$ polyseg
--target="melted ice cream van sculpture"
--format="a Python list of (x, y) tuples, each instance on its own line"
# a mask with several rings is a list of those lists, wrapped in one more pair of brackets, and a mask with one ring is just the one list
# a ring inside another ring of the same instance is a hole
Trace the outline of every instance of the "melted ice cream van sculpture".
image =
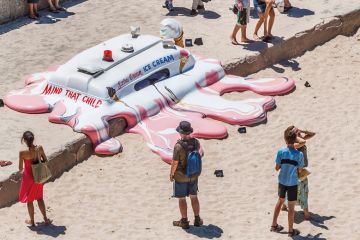
[(23, 89), (11, 91), (4, 99), (9, 108), (26, 113), (41, 113), (50, 112), (49, 122), (66, 124), (72, 127), (74, 131), (86, 134), (92, 142), (96, 154), (116, 154), (122, 150), (122, 146), (118, 140), (109, 136), (109, 120), (123, 117), (127, 122), (127, 132), (141, 134), (153, 152), (159, 154), (164, 161), (171, 162), (172, 150), (178, 138), (175, 128), (181, 120), (189, 120), (195, 129), (193, 136), (201, 138), (225, 138), (228, 132), (223, 125), (213, 119), (236, 125), (252, 125), (266, 120), (266, 111), (276, 105), (272, 97), (264, 96), (238, 101), (227, 100), (219, 96), (226, 92), (250, 90), (262, 95), (275, 95), (287, 93), (294, 88), (294, 80), (287, 78), (264, 78), (256, 79), (225, 75), (219, 61), (193, 55), (186, 49), (176, 46), (165, 48), (160, 38), (148, 35), (133, 36), (129, 34), (124, 34), (99, 44), (80, 53), (56, 69), (31, 75), (26, 81), (26, 85)]

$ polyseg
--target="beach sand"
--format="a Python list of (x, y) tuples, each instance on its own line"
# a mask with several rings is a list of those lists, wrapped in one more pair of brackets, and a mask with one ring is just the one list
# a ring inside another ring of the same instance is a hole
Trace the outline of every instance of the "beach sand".
[[(239, 134), (236, 126), (227, 125), (230, 136), (224, 140), (201, 140), (205, 153), (203, 170), (199, 185), (199, 196), (201, 204), (201, 215), (204, 219), (205, 226), (198, 228), (191, 227), (188, 231), (173, 227), (171, 222), (179, 218), (176, 199), (171, 198), (172, 186), (168, 179), (170, 166), (161, 161), (157, 155), (151, 153), (140, 136), (127, 134), (119, 137), (124, 145), (124, 150), (122, 154), (108, 158), (92, 157), (67, 172), (59, 179), (45, 186), (45, 198), (49, 217), (54, 219), (54, 225), (49, 227), (38, 227), (32, 231), (24, 225), (24, 221), (27, 217), (26, 205), (18, 203), (9, 208), (0, 209), (0, 224), (1, 239), (49, 239), (49, 236), (61, 239), (194, 239), (202, 238), (215, 239), (287, 239), (286, 235), (269, 232), (273, 209), (277, 199), (277, 174), (274, 169), (274, 160), (277, 149), (283, 145), (283, 130), (289, 125), (294, 124), (300, 128), (314, 131), (318, 134), (307, 143), (311, 174), (309, 178), (310, 195), (309, 200), (313, 221), (303, 221), (301, 212), (296, 212), (295, 227), (301, 230), (301, 237), (295, 239), (338, 239), (357, 240), (360, 235), (359, 225), (360, 221), (360, 181), (357, 175), (360, 169), (357, 151), (360, 141), (360, 137), (357, 133), (360, 118), (359, 101), (360, 87), (359, 74), (360, 52), (359, 31), (356, 36), (350, 37), (339, 36), (333, 40), (306, 53), (301, 57), (279, 63), (253, 75), (254, 77), (277, 76), (287, 76), (295, 79), (297, 87), (293, 93), (276, 97), (277, 109), (268, 113), (268, 123), (247, 128), (247, 134)], [(255, 94), (246, 92), (226, 94), (225, 98), (240, 99)], [(225, 178), (217, 178), (213, 175), (214, 169), (223, 169)], [(282, 212), (279, 218), (279, 224), (286, 226), (286, 213)], [(36, 220), (41, 221), (40, 214), (36, 209)], [(311, 87), (304, 87), (305, 80), (309, 82)], [(192, 221), (193, 216), (189, 207), (189, 216)]]

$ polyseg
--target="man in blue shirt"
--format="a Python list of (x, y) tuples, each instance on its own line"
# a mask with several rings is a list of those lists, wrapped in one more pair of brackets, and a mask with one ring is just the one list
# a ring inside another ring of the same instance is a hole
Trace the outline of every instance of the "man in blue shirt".
[(278, 194), (279, 198), (275, 207), (274, 211), (273, 220), (270, 231), (279, 232), (284, 228), (277, 224), (277, 219), (280, 213), (281, 207), (285, 200), (286, 193), (288, 197), (288, 223), (289, 227), (288, 234), (291, 237), (299, 234), (300, 232), (296, 229), (293, 228), (294, 218), (294, 208), (297, 198), (298, 171), (301, 171), (304, 166), (304, 160), (303, 153), (295, 149), (294, 146), (297, 136), (296, 129), (290, 127), (285, 130), (284, 134), (284, 138), (286, 142), (287, 146), (279, 149), (275, 161), (276, 165), (275, 167), (276, 171), (280, 170), (278, 177)]

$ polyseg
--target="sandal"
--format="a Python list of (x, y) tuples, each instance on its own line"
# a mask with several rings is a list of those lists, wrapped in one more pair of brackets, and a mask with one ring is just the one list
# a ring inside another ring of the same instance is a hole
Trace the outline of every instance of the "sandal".
[(270, 231), (273, 232), (277, 232), (278, 233), (280, 232), (285, 228), (278, 224), (275, 226), (271, 226)]
[(33, 16), (29, 15), (28, 17), (33, 20), (38, 20), (38, 16), (37, 18), (34, 14)]
[(1, 160), (0, 162), (0, 166), (3, 167), (13, 164), (12, 163), (11, 161), (5, 161)]
[(271, 38), (272, 40), (271, 36), (264, 36), (262, 40), (262, 41), (267, 43), (271, 42)]
[(288, 232), (288, 236), (291, 237), (292, 237), (296, 236), (300, 234), (300, 231), (296, 229), (292, 229), (294, 230), (292, 232)]
[(188, 222), (187, 218), (182, 218), (181, 220), (177, 221), (173, 221), (173, 226), (181, 227), (183, 229), (188, 229), (190, 228), (189, 224), (189, 220)]
[(49, 11), (52, 13), (59, 13), (59, 12), (56, 8), (54, 9), (50, 8)]
[(53, 220), (52, 220), (48, 218), (46, 218), (45, 222), (44, 220), (44, 225), (47, 226), (51, 224), (52, 224)]

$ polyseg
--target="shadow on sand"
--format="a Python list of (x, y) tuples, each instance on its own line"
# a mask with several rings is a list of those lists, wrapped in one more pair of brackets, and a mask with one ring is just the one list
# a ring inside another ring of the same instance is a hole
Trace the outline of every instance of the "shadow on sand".
[(319, 233), (315, 235), (308, 234), (305, 236), (304, 236), (299, 235), (291, 238), (294, 240), (326, 240), (326, 238), (322, 237), (321, 238), (322, 233)]
[(39, 235), (46, 235), (55, 238), (61, 235), (65, 235), (65, 231), (68, 229), (64, 226), (57, 226), (53, 224), (51, 224), (46, 226), (44, 225), (38, 225), (34, 227), (30, 227), (28, 228), (35, 232)]
[(293, 7), (286, 13), (288, 17), (299, 18), (306, 16), (314, 15), (315, 13), (314, 11), (307, 9), (303, 9), (295, 7)]
[[(52, 24), (60, 21), (61, 18), (66, 18), (75, 14), (75, 13), (66, 11), (68, 12), (51, 13), (46, 9), (44, 9), (39, 12), (41, 16), (38, 20), (32, 20), (30, 19), (26, 16), (10, 22), (0, 25), (0, 35), (4, 34), (13, 30), (18, 29), (31, 23), (34, 21), (38, 24)], [(63, 7), (68, 8), (81, 3), (88, 1), (89, 0), (70, 0), (63, 3), (62, 4)]]
[(195, 227), (191, 226), (190, 229), (184, 230), (188, 233), (196, 236), (200, 238), (208, 238), (206, 239), (220, 238), (223, 232), (223, 231), (220, 227), (210, 224), (208, 225), (204, 225), (200, 227)]
[[(323, 229), (328, 230), (328, 228), (325, 224), (325, 220), (326, 221), (330, 220), (337, 217), (333, 216), (322, 216), (317, 214), (311, 213), (310, 214), (310, 223), (315, 226)], [(299, 211), (295, 213), (295, 217), (294, 222), (298, 224), (299, 224), (304, 221), (303, 212), (301, 211)]]
[(268, 44), (272, 44), (275, 45), (280, 43), (284, 41), (284, 37), (273, 36), (273, 38), (268, 42), (260, 41), (262, 40), (251, 42), (253, 43), (242, 44), (244, 43), (239, 43), (239, 47), (240, 45), (243, 49), (251, 51), (255, 51), (259, 52), (269, 47)]
[(61, 18), (66, 18), (70, 16), (75, 15), (75, 13), (67, 11), (63, 11), (58, 13), (53, 13), (49, 12), (45, 15), (41, 16), (37, 22), (35, 23), (38, 24), (52, 24), (61, 21)]
[(222, 16), (213, 11), (211, 11), (205, 10), (204, 12), (200, 12), (196, 15), (194, 16), (190, 15), (190, 9), (183, 7), (174, 7), (174, 10), (167, 13), (166, 16), (182, 16), (195, 17), (199, 15), (202, 15), (204, 18), (209, 19), (217, 19), (221, 17)]
[(280, 65), (284, 67), (284, 68), (273, 65), (272, 65), (269, 67), (275, 71), (275, 72), (279, 73), (283, 73), (285, 72), (285, 68), (289, 68), (289, 66), (292, 70), (293, 71), (298, 71), (302, 69), (299, 67), (299, 63), (295, 60), (293, 59), (289, 59), (291, 60), (284, 60), (277, 63), (276, 65)]

